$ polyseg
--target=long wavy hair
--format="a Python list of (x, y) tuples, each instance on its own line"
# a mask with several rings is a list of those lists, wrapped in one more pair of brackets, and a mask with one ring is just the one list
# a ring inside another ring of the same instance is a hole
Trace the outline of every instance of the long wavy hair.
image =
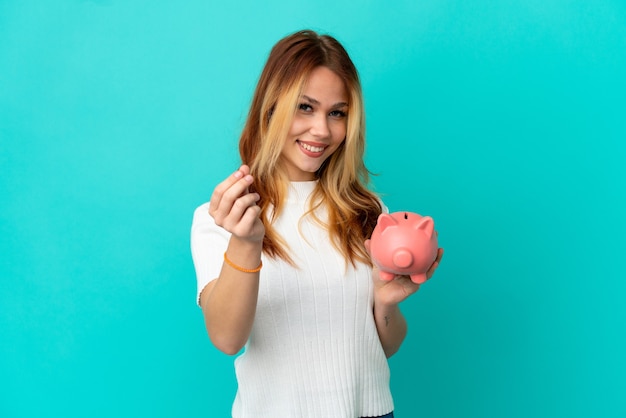
[[(281, 151), (288, 134), (303, 88), (313, 69), (322, 66), (331, 70), (343, 80), (349, 97), (346, 138), (340, 146), (322, 165), (316, 174), (318, 183), (311, 197), (308, 215), (328, 229), (331, 242), (353, 266), (357, 261), (372, 264), (362, 242), (371, 235), (382, 209), (380, 201), (367, 187), (369, 175), (363, 160), (365, 149), (365, 123), (363, 99), (358, 73), (347, 52), (337, 40), (328, 35), (321, 35), (309, 30), (297, 32), (282, 39), (273, 47), (258, 82), (247, 119), (240, 138), (239, 148), (242, 162), (250, 165), (254, 181), (250, 189), (260, 194), (261, 219), (265, 227), (263, 250), (269, 256), (283, 259), (294, 265), (287, 244), (272, 226), (282, 210), (289, 183), (287, 172), (281, 160)], [(325, 204), (329, 217), (324, 223), (315, 213), (317, 208)]]

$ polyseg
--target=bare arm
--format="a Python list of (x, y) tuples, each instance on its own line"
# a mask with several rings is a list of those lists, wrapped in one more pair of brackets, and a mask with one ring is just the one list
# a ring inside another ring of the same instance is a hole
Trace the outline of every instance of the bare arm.
[(397, 352), (405, 338), (407, 333), (407, 324), (405, 319), (397, 304), (385, 306), (381, 303), (375, 303), (374, 308), (374, 316), (377, 328), (378, 334), (387, 359)]
[[(245, 344), (252, 328), (257, 302), (259, 283), (259, 273), (244, 272), (224, 263), (218, 278), (209, 283), (201, 293), (200, 301), (208, 334), (214, 345), (220, 350), (228, 354), (236, 354)], [(264, 228), (259, 216), (260, 209), (256, 204), (259, 198), (257, 194), (248, 192), (248, 187), (252, 182), (248, 167), (244, 165), (236, 172), (215, 188), (211, 200), (209, 212), (217, 224), (230, 232), (231, 236), (226, 253), (228, 258), (236, 265), (248, 269), (253, 269), (260, 264), (264, 232)]]

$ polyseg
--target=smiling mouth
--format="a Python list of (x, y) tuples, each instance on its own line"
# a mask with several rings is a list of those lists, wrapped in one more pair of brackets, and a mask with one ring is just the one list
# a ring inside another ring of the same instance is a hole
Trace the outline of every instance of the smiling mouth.
[(324, 151), (325, 147), (323, 146), (316, 146), (301, 142), (302, 141), (297, 141), (301, 148), (308, 151), (312, 153), (320, 153)]

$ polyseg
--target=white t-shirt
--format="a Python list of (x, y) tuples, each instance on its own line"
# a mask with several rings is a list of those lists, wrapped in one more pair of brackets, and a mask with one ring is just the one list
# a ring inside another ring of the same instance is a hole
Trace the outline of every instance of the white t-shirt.
[[(274, 226), (290, 247), (290, 253), (298, 267), (294, 267), (285, 262), (262, 256), (263, 267), (260, 273), (260, 286), (254, 324), (244, 351), (235, 361), (238, 388), (232, 411), (234, 418), (253, 417), (298, 417), (351, 418), (383, 415), (394, 410), (389, 385), (389, 367), (378, 336), (373, 315), (373, 286), (370, 267), (359, 262), (354, 269), (331, 244), (327, 231), (310, 219), (301, 217), (308, 208), (308, 198), (318, 182), (291, 182), (283, 212)], [(219, 276), (230, 234), (213, 222), (206, 203), (195, 211), (191, 233), (191, 245), (198, 285), (198, 296), (207, 283)]]

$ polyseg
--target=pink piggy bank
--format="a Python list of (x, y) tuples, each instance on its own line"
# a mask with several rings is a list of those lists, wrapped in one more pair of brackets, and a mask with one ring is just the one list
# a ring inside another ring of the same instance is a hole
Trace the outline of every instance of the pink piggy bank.
[(397, 275), (409, 275), (413, 282), (420, 284), (427, 280), (426, 273), (436, 258), (438, 250), (437, 235), (434, 230), (434, 222), (432, 218), (409, 212), (397, 212), (390, 214), (381, 214), (378, 219), (377, 224), (372, 234), (370, 244), (370, 253), (375, 264), (379, 267), (381, 280), (391, 280)]

